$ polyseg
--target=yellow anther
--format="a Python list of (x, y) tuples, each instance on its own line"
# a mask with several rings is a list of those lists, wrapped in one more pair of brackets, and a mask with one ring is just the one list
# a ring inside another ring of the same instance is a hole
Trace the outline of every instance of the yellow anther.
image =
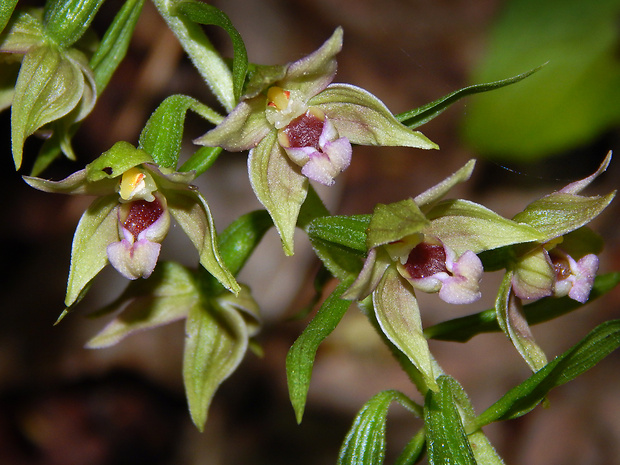
[(279, 110), (284, 110), (288, 107), (290, 96), (290, 92), (276, 86), (273, 86), (267, 90), (268, 105), (274, 107)]
[(120, 195), (122, 199), (126, 200), (130, 199), (133, 193), (137, 190), (142, 189), (145, 185), (145, 174), (141, 172), (138, 168), (133, 167), (123, 173), (121, 180), (120, 189)]

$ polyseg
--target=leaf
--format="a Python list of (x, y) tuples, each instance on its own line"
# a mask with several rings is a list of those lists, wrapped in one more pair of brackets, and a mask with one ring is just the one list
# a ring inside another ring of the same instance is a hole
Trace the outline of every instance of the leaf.
[(536, 371), (546, 364), (547, 360), (545, 354), (535, 341), (523, 312), (521, 302), (515, 295), (512, 289), (512, 283), (513, 273), (508, 271), (505, 275), (499, 290), (495, 305), (498, 324), (520, 354), (533, 371)]
[(98, 93), (100, 94), (106, 87), (116, 69), (125, 56), (145, 0), (127, 0), (116, 15), (113, 21), (106, 31), (97, 49), (91, 58), (89, 63), (94, 73)]
[(426, 440), (425, 430), (422, 428), (416, 433), (405, 447), (399, 456), (396, 460), (395, 465), (413, 465), (419, 462), (422, 458), (423, 453), (425, 452)]
[(424, 417), (426, 432), (427, 451), (430, 465), (448, 464), (469, 465), (476, 465), (476, 461), (462, 423), (461, 418), (454, 397), (451, 384), (448, 377), (442, 375), (438, 380), (439, 390), (436, 392), (429, 390), (426, 396), (424, 408)]
[(115, 208), (118, 204), (118, 196), (114, 194), (96, 199), (83, 214), (76, 229), (72, 244), (71, 261), (65, 304), (68, 308), (76, 301), (82, 290), (103, 268), (108, 262), (106, 249), (109, 244), (119, 240), (118, 231), (118, 220)]
[(422, 326), (419, 307), (413, 290), (393, 266), (389, 266), (385, 272), (377, 288), (372, 295), (376, 318), (383, 333), (409, 360), (419, 371), (424, 378), (424, 382), (429, 389), (434, 390), (438, 389), (435, 379), (432, 358), (427, 341), (422, 332)]
[(422, 412), (420, 406), (414, 406), (413, 402), (402, 393), (394, 390), (387, 390), (379, 393), (372, 397), (362, 408), (358, 413), (341, 447), (337, 464), (342, 465), (382, 465), (385, 457), (386, 440), (385, 436), (387, 414), (390, 403), (397, 401), (407, 408), (420, 415)]
[(432, 206), (449, 192), (452, 188), (458, 184), (469, 180), (473, 171), (475, 164), (475, 160), (472, 159), (461, 168), (439, 183), (420, 194), (413, 199), (417, 206), (426, 210)]
[(14, 9), (17, 3), (17, 0), (5, 0), (0, 5), (0, 32), (1, 34), (11, 18)]
[(318, 239), (349, 248), (358, 252), (367, 253), (366, 243), (367, 235), (367, 230), (370, 223), (370, 215), (355, 215), (353, 216), (327, 216), (317, 218), (309, 223), (306, 229), (307, 234), (313, 239)]
[(458, 90), (451, 93), (425, 105), (409, 111), (396, 115), (398, 121), (413, 129), (425, 124), (435, 118), (451, 105), (464, 97), (497, 89), (516, 83), (528, 77), (542, 68), (542, 65), (529, 71), (517, 75), (513, 77), (492, 82), (472, 85)]
[(223, 118), (214, 111), (194, 98), (184, 95), (177, 94), (166, 98), (151, 115), (140, 135), (139, 142), (139, 148), (144, 150), (152, 156), (154, 161), (160, 166), (171, 168), (176, 168), (181, 149), (186, 113), (190, 109), (217, 125)]
[(426, 216), (430, 221), (430, 226), (425, 228), (422, 232), (439, 238), (459, 255), (470, 249), (475, 253), (512, 244), (537, 241), (541, 240), (544, 236), (531, 226), (515, 222), (507, 219), (481, 205), (465, 200), (444, 200), (429, 211)]
[(542, 3), (536, 0), (514, 0), (505, 5), (488, 37), (488, 52), (473, 74), (473, 81), (486, 81), (548, 62), (544, 69), (518, 86), (511, 86), (496, 93), (479, 96), (469, 102), (464, 122), (464, 136), (475, 152), (501, 160), (530, 161), (586, 145), (609, 129), (616, 126), (620, 118), (619, 107), (608, 102), (617, 102), (620, 97), (620, 71), (616, 54), (619, 35), (615, 19), (620, 11), (618, 0), (600, 0), (594, 9), (588, 0), (552, 0)]
[(348, 248), (337, 245), (320, 239), (310, 238), (311, 244), (316, 255), (331, 274), (339, 280), (343, 280), (351, 276), (355, 276), (361, 271), (362, 267), (361, 257), (355, 252)]
[(428, 226), (429, 222), (412, 199), (406, 199), (401, 201), (387, 205), (381, 204), (375, 206), (368, 229), (367, 248), (371, 249), (378, 246), (398, 241), (408, 236), (421, 232), (423, 228)]
[(382, 102), (373, 95), (361, 88), (346, 84), (330, 84), (327, 88), (309, 100), (308, 105), (315, 106), (322, 110), (336, 128), (340, 136), (348, 138), (351, 143), (362, 145), (401, 146), (428, 149), (437, 149), (438, 146), (421, 133), (410, 129), (399, 122)]
[(292, 255), (294, 251), (294, 233), (300, 209), (306, 197), (308, 188), (308, 181), (306, 177), (300, 174), (278, 144), (276, 131), (272, 131), (249, 153), (248, 164), (251, 184), (258, 199), (268, 211), (281, 238), (284, 251), (286, 255)]
[(341, 293), (350, 285), (351, 280), (341, 282), (324, 302), (317, 313), (290, 349), (286, 358), (286, 367), (289, 395), (298, 423), (302, 421), (315, 357), (318, 347), (323, 341), (336, 327), (351, 304), (351, 302), (340, 298)]
[(600, 325), (590, 332), (584, 339), (549, 363), (522, 383), (508, 391), (504, 396), (486, 410), (477, 418), (476, 423), (478, 428), (495, 421), (517, 418), (529, 412), (545, 398), (551, 389), (566, 383), (574, 379), (591, 368), (620, 346), (620, 320), (611, 320)]
[[(497, 322), (495, 309), (490, 309), (475, 314), (443, 322), (426, 328), (424, 332), (427, 338), (450, 341), (465, 342), (480, 333), (501, 331)], [(550, 297), (539, 300), (524, 306), (524, 312), (527, 320), (530, 325), (541, 323), (555, 318), (578, 309), (585, 305), (566, 296), (561, 298)], [(601, 275), (596, 277), (589, 299), (586, 304), (604, 295), (613, 289), (620, 281), (620, 272)]]
[(187, 399), (192, 420), (199, 430), (203, 431), (211, 401), (219, 385), (234, 372), (241, 361), (248, 347), (248, 335), (245, 321), (236, 310), (223, 307), (219, 307), (212, 302), (205, 300), (203, 304), (198, 304), (192, 307), (187, 318), (186, 327), (186, 336), (183, 360), (183, 375)]
[(14, 162), (17, 169), (21, 166), (23, 146), (25, 139), (46, 124), (58, 119), (72, 111), (79, 103), (84, 91), (85, 85), (84, 75), (78, 65), (50, 45), (32, 46), (23, 59), (16, 85), (12, 108), (11, 124), (12, 147)]
[(194, 171), (198, 177), (209, 169), (217, 159), (223, 150), (219, 147), (200, 147), (179, 169), (180, 172)]
[(87, 30), (104, 0), (50, 0), (46, 3), (44, 15), (45, 34), (61, 47), (68, 47), (75, 43)]
[(240, 99), (248, 68), (248, 61), (246, 49), (242, 37), (234, 27), (228, 16), (224, 12), (213, 6), (196, 1), (186, 0), (176, 4), (176, 11), (192, 21), (200, 24), (209, 25), (215, 25), (224, 29), (231, 39), (234, 51), (232, 70), (233, 80), (234, 96), (236, 103)]

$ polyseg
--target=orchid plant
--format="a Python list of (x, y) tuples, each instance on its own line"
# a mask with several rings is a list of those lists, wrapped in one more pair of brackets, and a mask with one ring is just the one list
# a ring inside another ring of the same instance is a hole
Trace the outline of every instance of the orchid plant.
[[(113, 317), (86, 345), (90, 348), (106, 348), (141, 330), (151, 329), (181, 319), (186, 319), (183, 377), (191, 418), (199, 430), (203, 430), (215, 391), (238, 367), (248, 348), (256, 347), (262, 317), (249, 285), (239, 283), (236, 277), (272, 225), (277, 229), (285, 256), (295, 254), (295, 229), (303, 230), (319, 260), (337, 285), (290, 349), (286, 362), (290, 398), (298, 422), (302, 421), (316, 350), (355, 302), (424, 398), (422, 405), (396, 389), (380, 392), (363, 405), (341, 447), (338, 464), (381, 464), (385, 459), (387, 406), (396, 400), (423, 421), (423, 427), (413, 436), (396, 462), (400, 465), (417, 463), (427, 454), (429, 463), (494, 464), (504, 463), (481, 429), (489, 423), (523, 416), (544, 400), (549, 390), (583, 373), (620, 345), (620, 321), (610, 321), (597, 327), (573, 348), (549, 361), (528, 327), (577, 309), (612, 289), (620, 280), (620, 272), (597, 275), (603, 240), (587, 226), (613, 201), (615, 191), (598, 197), (580, 194), (610, 165), (611, 152), (595, 173), (529, 204), (511, 218), (469, 200), (445, 198), (453, 187), (470, 179), (475, 160), (423, 192), (391, 204), (377, 204), (372, 214), (331, 215), (312, 185), (332, 186), (355, 159), (355, 145), (410, 147), (414, 158), (427, 155), (414, 149), (439, 149), (417, 129), (460, 98), (514, 84), (538, 69), (497, 82), (468, 86), (419, 108), (394, 116), (376, 95), (350, 84), (334, 83), (344, 32), (340, 27), (314, 52), (285, 66), (249, 63), (243, 39), (224, 12), (198, 0), (152, 0), (224, 111), (220, 112), (187, 95), (169, 95), (149, 118), (137, 142), (118, 141), (92, 162), (57, 182), (40, 176), (60, 155), (79, 161), (70, 140), (93, 108), (127, 50), (144, 0), (126, 0), (101, 40), (88, 27), (104, 0), (49, 0), (40, 8), (17, 8), (17, 0), (0, 5), (0, 52), (2, 72), (0, 109), (11, 109), (12, 155), (16, 170), (22, 167), (25, 139), (33, 135), (46, 135), (30, 174), (22, 177), (28, 185), (45, 192), (96, 197), (81, 217), (74, 236), (63, 318), (78, 305), (99, 273), (108, 263), (130, 282), (119, 297), (96, 312)], [(502, 330), (534, 373), (478, 415), (460, 384), (437, 363), (428, 345), (429, 338), (464, 342), (479, 333)], [(218, 235), (207, 200), (191, 182), (207, 171), (223, 152), (248, 152), (248, 178), (263, 209), (244, 214)], [(423, 328), (418, 293), (433, 293), (448, 306), (478, 302), (485, 272), (504, 271), (493, 309)], [(172, 219), (181, 227), (197, 251), (195, 268), (158, 258)], [(184, 120), (189, 109), (204, 119), (205, 134), (194, 140), (196, 151), (179, 167)], [(226, 61), (205, 35), (201, 25), (219, 25), (232, 38), (234, 57)]]

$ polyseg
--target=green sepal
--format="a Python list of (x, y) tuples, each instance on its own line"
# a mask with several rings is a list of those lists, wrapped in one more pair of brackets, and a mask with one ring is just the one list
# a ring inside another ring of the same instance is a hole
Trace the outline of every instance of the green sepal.
[(224, 12), (213, 6), (201, 2), (189, 0), (185, 0), (175, 4), (175, 12), (184, 16), (193, 22), (205, 25), (215, 25), (224, 29), (231, 39), (234, 53), (232, 67), (232, 75), (235, 103), (240, 99), (248, 68), (248, 60), (245, 45), (241, 36), (235, 28), (229, 18)]
[(144, 4), (144, 0), (126, 0), (125, 2), (106, 31), (97, 49), (91, 58), (89, 63), (94, 73), (98, 94), (103, 91), (120, 63), (124, 58), (128, 49), (133, 33)]
[(426, 210), (430, 209), (437, 202), (442, 198), (455, 186), (470, 179), (474, 169), (476, 161), (473, 159), (468, 161), (465, 165), (442, 181), (418, 195), (413, 199), (417, 206)]
[(87, 30), (104, 0), (48, 0), (45, 7), (44, 17), (45, 35), (51, 39), (61, 47), (65, 48), (70, 46), (80, 39)]
[(246, 81), (244, 86), (242, 99), (248, 99), (256, 96), (286, 76), (287, 65), (261, 65), (249, 63), (248, 66)]
[(432, 120), (440, 114), (451, 105), (455, 103), (462, 98), (479, 93), (486, 92), (510, 85), (520, 81), (526, 78), (542, 68), (544, 64), (531, 70), (513, 77), (493, 82), (473, 85), (455, 91), (427, 104), (412, 110), (396, 115), (398, 120), (410, 128), (414, 129)]
[(412, 465), (418, 463), (422, 458), (425, 451), (426, 439), (425, 429), (421, 428), (410, 440), (396, 460), (394, 465)]
[(539, 241), (544, 238), (543, 234), (532, 226), (509, 220), (481, 205), (465, 200), (459, 199), (455, 200), (446, 200), (439, 203), (425, 214), (430, 221), (429, 227), (425, 228), (422, 232), (439, 238), (459, 255), (470, 249), (475, 253), (512, 244)]
[(2, 33), (4, 29), (10, 20), (18, 0), (4, 0), (0, 6), (0, 33)]
[(153, 163), (152, 157), (144, 150), (138, 149), (128, 142), (123, 141), (119, 141), (95, 160), (86, 166), (87, 180), (93, 182), (108, 178), (116, 178), (120, 176), (129, 169), (144, 163)]
[(286, 255), (294, 255), (294, 234), (300, 209), (306, 197), (308, 188), (308, 179), (299, 172), (286, 155), (277, 141), (277, 134), (275, 130), (269, 133), (251, 152), (248, 162), (251, 183), (257, 197), (270, 214), (282, 241), (283, 248)]
[(32, 46), (24, 57), (15, 88), (12, 109), (11, 122), (12, 148), (15, 168), (21, 167), (23, 146), (25, 139), (46, 124), (66, 115), (76, 108), (83, 96), (86, 86), (85, 79), (83, 71), (78, 64), (53, 47), (46, 45)]
[(383, 333), (397, 349), (401, 351), (420, 372), (428, 389), (435, 390), (439, 389), (434, 378), (433, 362), (427, 340), (423, 334), (419, 307), (413, 290), (406, 280), (400, 275), (394, 266), (389, 266), (385, 272), (375, 291), (372, 293), (373, 305), (376, 319)]
[(211, 401), (219, 385), (234, 372), (241, 361), (248, 347), (249, 334), (247, 322), (238, 310), (229, 305), (221, 305), (217, 299), (208, 299), (204, 298), (190, 309), (186, 322), (186, 335), (183, 362), (183, 378), (191, 417), (198, 430), (203, 431)]
[(220, 123), (223, 117), (207, 106), (192, 97), (178, 94), (167, 97), (158, 107), (150, 117), (140, 135), (139, 142), (139, 148), (144, 150), (151, 155), (153, 159), (159, 166), (176, 169), (180, 153), (186, 113), (190, 109), (214, 124)]
[(72, 245), (70, 269), (65, 304), (68, 308), (76, 301), (82, 290), (106, 265), (108, 261), (106, 249), (108, 245), (118, 239), (118, 219), (115, 207), (118, 205), (118, 195), (112, 194), (95, 200), (84, 213), (81, 218), (75, 232)]
[(92, 316), (99, 316), (125, 308), (96, 335), (87, 342), (86, 348), (104, 348), (116, 344), (126, 337), (136, 332), (155, 328), (185, 318), (191, 308), (197, 304), (200, 298), (193, 274), (188, 269), (177, 263), (164, 261), (159, 263), (148, 280), (141, 279), (130, 282), (125, 291), (113, 302)]
[[(449, 341), (466, 342), (478, 334), (492, 332), (496, 332), (501, 330), (497, 322), (495, 309), (489, 309), (482, 312), (446, 321), (426, 328), (424, 332), (427, 338)], [(560, 298), (548, 297), (523, 306), (524, 313), (529, 325), (545, 322), (581, 308), (586, 304), (583, 304), (566, 296)], [(620, 271), (596, 276), (589, 298), (588, 303), (608, 293), (620, 283)]]
[(553, 294), (554, 286), (556, 279), (556, 273), (553, 265), (548, 255), (541, 245), (518, 256), (510, 268), (513, 273), (512, 283), (516, 294), (524, 298), (531, 299), (536, 299), (548, 296)]
[(341, 282), (323, 303), (317, 313), (291, 347), (286, 358), (286, 369), (289, 395), (295, 414), (298, 423), (301, 423), (305, 407), (316, 351), (325, 338), (334, 330), (350, 306), (351, 302), (340, 298), (341, 294), (350, 284), (351, 280)]
[(438, 392), (429, 390), (426, 395), (424, 407), (424, 417), (429, 465), (449, 464), (470, 465), (476, 465), (475, 457), (467, 437), (455, 399), (452, 384), (447, 376), (440, 376), (438, 380)]
[(350, 429), (345, 438), (341, 447), (337, 464), (342, 465), (382, 465), (385, 457), (386, 443), (386, 424), (388, 409), (391, 403), (396, 401), (419, 417), (423, 415), (422, 408), (416, 404), (401, 392), (394, 390), (388, 390), (380, 392), (367, 401), (357, 415)]
[(368, 233), (366, 245), (368, 249), (398, 241), (408, 236), (418, 233), (424, 228), (429, 226), (429, 222), (414, 201), (415, 200), (409, 198), (392, 204), (378, 204), (374, 209), (368, 229)]
[(370, 223), (370, 215), (355, 215), (351, 216), (329, 216), (316, 218), (307, 225), (306, 232), (311, 239), (318, 239), (345, 247), (364, 254), (367, 252), (366, 244), (367, 238), (367, 230)]
[(437, 149), (438, 146), (421, 133), (410, 129), (400, 123), (380, 100), (370, 93), (358, 87), (346, 84), (332, 84), (308, 101), (308, 105), (315, 106), (325, 112), (342, 137), (347, 137), (351, 143), (361, 145), (402, 146), (426, 149)]
[[(42, 10), (38, 8), (30, 8), (23, 10), (18, 10), (11, 16), (6, 18), (7, 22), (4, 26), (0, 38), (0, 51), (16, 54), (24, 54), (33, 46), (42, 44), (43, 40)], [(4, 1), (0, 7), (0, 13), (12, 10), (11, 1)], [(2, 9), (7, 8), (7, 10)]]
[(590, 222), (604, 210), (614, 198), (615, 192), (602, 196), (585, 197), (561, 192), (555, 192), (536, 201), (527, 206), (525, 210), (514, 216), (513, 221), (527, 224), (537, 229), (543, 236), (542, 242), (545, 242), (579, 228)]
[(219, 252), (217, 233), (209, 207), (205, 199), (198, 191), (174, 189), (165, 192), (171, 216), (175, 219), (189, 238), (199, 253), (201, 265), (227, 289), (236, 294), (240, 291), (240, 287), (235, 278), (226, 265)]
[(553, 360), (522, 383), (508, 391), (505, 395), (486, 410), (476, 419), (476, 426), (479, 428), (492, 422), (517, 418), (527, 413), (536, 407), (547, 395), (551, 389), (569, 382), (591, 368), (620, 346), (620, 320), (611, 320), (600, 325), (593, 330), (583, 339), (571, 348)]
[(538, 370), (548, 362), (545, 354), (535, 341), (523, 312), (521, 300), (516, 297), (512, 288), (512, 284), (513, 273), (508, 271), (505, 275), (498, 292), (495, 305), (497, 321), (502, 330), (510, 340), (521, 356), (534, 372)]

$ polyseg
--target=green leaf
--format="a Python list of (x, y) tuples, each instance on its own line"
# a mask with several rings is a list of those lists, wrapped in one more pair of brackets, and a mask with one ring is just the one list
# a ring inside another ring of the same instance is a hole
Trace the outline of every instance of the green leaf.
[(413, 129), (425, 124), (435, 118), (451, 105), (455, 103), (462, 98), (479, 93), (486, 92), (504, 87), (518, 82), (526, 78), (542, 68), (542, 65), (529, 71), (517, 75), (513, 77), (492, 82), (472, 85), (453, 92), (425, 105), (397, 115), (396, 118), (405, 125)]
[(329, 216), (317, 218), (309, 223), (306, 231), (310, 238), (314, 239), (318, 239), (349, 248), (365, 254), (367, 251), (366, 245), (367, 235), (367, 230), (370, 223), (370, 215), (356, 215), (352, 216)]
[(590, 222), (604, 210), (614, 198), (615, 192), (602, 196), (585, 197), (557, 192), (546, 196), (528, 205), (524, 211), (514, 216), (513, 221), (527, 224), (537, 229), (544, 236), (543, 241), (545, 242), (575, 230)]
[(469, 180), (473, 171), (475, 164), (475, 160), (472, 159), (461, 168), (439, 183), (420, 194), (413, 199), (417, 206), (426, 210), (433, 206), (438, 201), (446, 195), (452, 188), (458, 184)]
[(328, 298), (324, 302), (318, 312), (295, 342), (288, 352), (286, 359), (286, 367), (289, 395), (298, 423), (302, 420), (315, 357), (318, 347), (323, 341), (336, 327), (351, 304), (351, 302), (340, 298), (341, 294), (350, 284), (352, 280), (348, 280), (340, 283)]
[(104, 0), (48, 0), (45, 7), (44, 19), (45, 29), (45, 34), (61, 47), (68, 47), (75, 43), (87, 30)]
[(401, 392), (393, 390), (379, 392), (367, 402), (358, 413), (341, 447), (337, 464), (342, 465), (382, 465), (385, 457), (386, 441), (386, 422), (389, 405), (396, 400), (407, 408), (415, 412), (419, 417), (422, 413), (421, 408), (415, 404)]
[(448, 377), (442, 375), (438, 380), (439, 392), (429, 390), (426, 396), (424, 408), (424, 417), (426, 432), (427, 451), (430, 465), (445, 465), (449, 464), (468, 465), (476, 465), (476, 461), (462, 423), (460, 415), (454, 397), (451, 384)]
[(58, 119), (72, 111), (78, 104), (82, 98), (85, 87), (84, 74), (78, 65), (56, 49), (46, 45), (32, 46), (23, 59), (16, 85), (12, 108), (11, 124), (12, 147), (14, 162), (17, 169), (21, 166), (23, 146), (25, 139), (47, 123)]
[(82, 290), (103, 268), (108, 262), (106, 249), (109, 244), (119, 240), (118, 231), (118, 220), (115, 208), (118, 204), (118, 195), (114, 194), (96, 199), (83, 214), (76, 229), (72, 244), (71, 261), (65, 304), (68, 308), (76, 301)]
[(156, 163), (160, 166), (171, 168), (176, 168), (181, 149), (184, 127), (185, 117), (188, 110), (192, 110), (215, 124), (221, 122), (222, 117), (205, 105), (193, 98), (185, 95), (173, 95), (166, 98), (153, 113), (147, 122), (139, 138), (139, 147), (151, 155)]
[(200, 25), (190, 20), (183, 15), (178, 15), (177, 6), (179, 2), (172, 2), (168, 0), (152, 0), (162, 17), (178, 39), (194, 65), (218, 100), (229, 113), (233, 109), (236, 103), (232, 73), (224, 60), (206, 36)]
[(223, 150), (219, 147), (200, 147), (179, 169), (180, 172), (193, 171), (196, 173), (196, 177), (198, 177), (209, 169), (217, 159)]
[(413, 465), (419, 462), (422, 458), (422, 456), (425, 451), (426, 437), (424, 428), (421, 428), (412, 438), (396, 460), (395, 465)]
[(474, 151), (500, 160), (531, 161), (587, 144), (620, 122), (620, 107), (608, 103), (620, 100), (620, 70), (616, 54), (619, 35), (616, 21), (620, 8), (619, 0), (599, 0), (594, 8), (589, 0), (514, 0), (506, 4), (487, 38), (488, 51), (472, 77), (474, 82), (486, 81), (548, 62), (543, 70), (517, 86), (511, 86), (492, 94), (478, 96), (469, 102), (464, 122), (464, 134)]
[(398, 241), (408, 236), (421, 232), (423, 228), (428, 226), (429, 222), (416, 204), (412, 199), (407, 199), (387, 205), (381, 204), (375, 206), (368, 229), (367, 243), (366, 244), (368, 249)]
[(236, 294), (240, 291), (240, 287), (235, 278), (220, 255), (217, 235), (214, 223), (208, 204), (202, 195), (197, 191), (173, 189), (175, 190), (166, 190), (165, 195), (167, 200), (170, 213), (180, 226), (196, 248), (200, 256), (200, 264), (210, 273), (227, 289)]
[(90, 66), (94, 72), (97, 89), (99, 94), (104, 90), (116, 69), (125, 56), (129, 46), (133, 33), (145, 0), (126, 0), (109, 27), (105, 33), (96, 51), (90, 60)]
[(233, 58), (232, 71), (235, 103), (239, 101), (245, 80), (248, 67), (248, 61), (246, 49), (242, 38), (226, 14), (214, 6), (196, 1), (186, 0), (176, 4), (176, 11), (195, 23), (206, 25), (215, 25), (224, 29), (232, 40), (233, 50), (234, 54)]
[(460, 200), (444, 200), (426, 214), (431, 226), (425, 228), (422, 232), (439, 238), (459, 255), (468, 250), (478, 253), (482, 251), (496, 248), (512, 244), (537, 241), (541, 240), (544, 236), (531, 226), (506, 219), (483, 206), (470, 201)]
[(343, 280), (351, 276), (355, 276), (362, 270), (362, 263), (361, 258), (358, 253), (348, 248), (344, 247), (316, 238), (310, 238), (311, 244), (316, 255), (331, 274), (339, 280)]
[(363, 89), (347, 84), (332, 84), (308, 101), (308, 105), (315, 106), (324, 112), (337, 129), (340, 136), (347, 137), (351, 143), (362, 145), (401, 146), (428, 149), (437, 149), (438, 146), (421, 133), (410, 129), (400, 123), (383, 103), (373, 95)]
[(153, 159), (145, 150), (138, 149), (128, 142), (119, 141), (95, 160), (86, 166), (87, 180), (93, 182), (108, 178), (116, 178), (122, 175), (126, 171), (143, 163), (152, 163)]
[(11, 18), (13, 11), (14, 10), (18, 0), (5, 0), (0, 5), (0, 32), (1, 34)]
[(292, 255), (294, 251), (294, 233), (300, 209), (306, 197), (308, 188), (308, 179), (298, 172), (298, 168), (294, 166), (277, 141), (277, 134), (275, 130), (267, 135), (251, 152), (248, 161), (249, 170), (252, 186), (257, 197), (270, 214), (282, 241), (284, 251), (286, 255)]
[(154, 328), (185, 318), (189, 312), (198, 302), (200, 297), (192, 273), (181, 265), (173, 262), (160, 262), (148, 280), (136, 280), (131, 282), (121, 296), (110, 305), (105, 307), (103, 311), (97, 312), (97, 316), (116, 310), (126, 305), (125, 309), (102, 329), (97, 335), (88, 341), (86, 348), (103, 348), (116, 344), (126, 337), (136, 332)]
[(435, 379), (432, 357), (426, 339), (423, 334), (419, 307), (412, 288), (392, 265), (387, 269), (372, 296), (375, 315), (382, 332), (409, 360), (421, 373), (428, 388), (432, 390), (438, 389)]
[(620, 346), (620, 320), (611, 320), (600, 325), (590, 332), (584, 339), (549, 363), (522, 383), (508, 391), (505, 395), (481, 414), (476, 421), (478, 428), (495, 421), (517, 418), (529, 412), (545, 398), (551, 389), (572, 380), (591, 368)]
[[(427, 338), (449, 341), (465, 342), (478, 334), (490, 332), (496, 332), (501, 330), (497, 322), (495, 309), (490, 309), (475, 314), (443, 322), (426, 328), (424, 332)], [(566, 296), (561, 298), (550, 297), (538, 300), (523, 307), (528, 324), (532, 325), (545, 322), (581, 308), (585, 305)], [(587, 304), (611, 291), (620, 281), (620, 272), (601, 275), (596, 277)]]
[(547, 360), (545, 354), (535, 341), (523, 312), (521, 300), (516, 297), (512, 289), (512, 283), (513, 273), (508, 271), (505, 275), (499, 289), (495, 305), (497, 321), (503, 331), (523, 358), (533, 371), (536, 371), (546, 364)]
[(248, 347), (248, 334), (246, 324), (242, 317), (236, 310), (221, 306), (215, 305), (215, 301), (204, 300), (202, 305), (198, 304), (190, 309), (186, 324), (186, 336), (183, 360), (183, 375), (187, 399), (191, 416), (194, 423), (199, 430), (203, 431), (211, 401), (219, 385), (234, 372), (241, 361)]

